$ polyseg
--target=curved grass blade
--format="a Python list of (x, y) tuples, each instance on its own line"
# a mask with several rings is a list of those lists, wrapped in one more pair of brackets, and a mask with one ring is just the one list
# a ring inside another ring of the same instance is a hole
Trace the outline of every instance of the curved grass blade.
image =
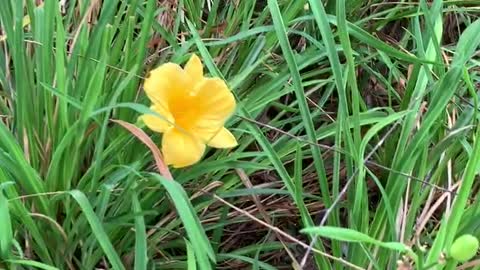
[(46, 264), (31, 260), (6, 260), (6, 262), (13, 264), (21, 265), (26, 266), (34, 267), (38, 269), (51, 270), (58, 270), (60, 269)]
[(168, 180), (157, 174), (151, 174), (158, 182), (164, 186), (172, 200), (179, 215), (182, 221), (186, 231), (195, 253), (200, 269), (212, 269), (208, 258), (215, 263), (215, 255), (212, 247), (195, 213), (187, 195), (181, 185), (174, 181)]
[(125, 270), (125, 269), (120, 258), (112, 244), (100, 221), (96, 215), (90, 203), (85, 195), (81, 191), (77, 190), (67, 192), (75, 199), (82, 210), (86, 218), (89, 223), (93, 233), (97, 239), (98, 242), (104, 251), (106, 256), (112, 265), (112, 269)]

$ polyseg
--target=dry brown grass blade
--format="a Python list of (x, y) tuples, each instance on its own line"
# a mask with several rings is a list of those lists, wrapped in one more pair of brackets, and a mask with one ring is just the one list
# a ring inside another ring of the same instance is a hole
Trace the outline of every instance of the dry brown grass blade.
[[(241, 214), (266, 227), (285, 238), (301, 246), (306, 249), (310, 249), (309, 245), (286, 233), (278, 228), (267, 223), (259, 219), (247, 212), (226, 201), (220, 197), (212, 193), (211, 196), (220, 202), (228, 206)], [(351, 269), (364, 270), (364, 268), (360, 267), (341, 258), (339, 258), (314, 248), (311, 248), (312, 251), (332, 260), (336, 261), (342, 264), (351, 268)]]
[[(441, 205), (448, 197), (450, 193), (443, 193), (440, 197), (436, 199), (434, 204), (430, 207), (428, 208), (424, 208), (424, 209), (421, 214), (416, 223), (416, 229), (413, 241), (412, 242), (413, 244), (416, 240), (420, 239), (421, 234), (423, 230), (426, 226), (430, 218)], [(452, 186), (452, 190), (457, 188), (461, 185), (461, 180), (454, 185)], [(428, 201), (433, 200), (433, 197), (429, 197)], [(430, 205), (430, 202), (427, 204)]]
[(72, 51), (75, 45), (78, 38), (79, 33), (83, 26), (83, 25), (87, 23), (88, 19), (92, 17), (92, 14), (98, 6), (100, 2), (100, 0), (95, 0), (91, 2), (86, 12), (74, 32), (72, 41), (69, 47), (71, 49), (68, 51)]
[[(254, 194), (252, 194), (252, 198), (259, 212), (265, 221), (269, 224), (273, 224), (273, 223), (270, 217), (267, 212), (264, 208), (258, 196)], [(250, 179), (243, 169), (237, 169), (239, 168), (235, 169), (236, 172), (239, 176), (243, 184), (249, 189), (253, 188), (253, 186), (250, 180)], [(274, 236), (276, 236), (283, 246), (285, 250), (294, 263), (294, 265), (298, 266), (300, 265), (298, 261), (296, 259), (283, 240), (280, 234), (279, 234), (274, 231)]]
[(121, 120), (117, 120), (111, 119), (110, 121), (118, 124), (127, 130), (136, 137), (149, 148), (152, 153), (158, 170), (160, 174), (164, 177), (169, 180), (174, 180), (168, 168), (164, 162), (162, 155), (160, 151), (156, 145), (151, 139), (144, 131), (132, 124)]
[[(272, 221), (263, 206), (260, 200), (257, 195), (253, 194), (252, 193), (252, 198), (259, 212), (267, 223), (272, 224)], [(237, 169), (239, 168), (235, 169), (235, 170), (242, 182), (248, 189), (252, 189), (254, 187), (253, 186), (248, 176), (243, 169)]]
[(471, 261), (463, 264), (456, 268), (456, 270), (462, 270), (475, 267), (480, 265), (480, 259), (476, 259), (476, 260)]
[[(53, 225), (53, 227), (57, 229), (57, 230), (60, 234), (66, 243), (68, 242), (68, 238), (64, 230), (60, 224), (57, 221), (50, 217), (42, 214), (36, 213), (30, 213), (29, 215), (36, 218), (42, 219)], [(65, 258), (65, 262), (67, 265), (69, 269), (75, 269), (75, 268), (72, 263), (71, 259), (64, 251)]]

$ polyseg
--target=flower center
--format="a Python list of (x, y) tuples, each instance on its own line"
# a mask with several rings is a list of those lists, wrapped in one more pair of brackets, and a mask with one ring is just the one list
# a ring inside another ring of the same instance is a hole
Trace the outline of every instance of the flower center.
[(179, 129), (183, 129), (185, 131), (192, 131), (193, 127), (194, 127), (196, 122), (200, 119), (203, 113), (200, 105), (196, 100), (195, 96), (184, 96), (171, 100), (170, 104), (170, 110), (172, 114), (176, 124)]

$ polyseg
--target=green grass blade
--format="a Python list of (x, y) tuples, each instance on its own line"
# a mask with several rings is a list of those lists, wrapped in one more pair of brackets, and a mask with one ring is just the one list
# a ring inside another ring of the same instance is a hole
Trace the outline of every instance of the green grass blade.
[(320, 236), (338, 240), (343, 241), (352, 242), (367, 243), (377, 245), (389, 249), (395, 250), (401, 252), (405, 252), (410, 249), (404, 244), (399, 242), (382, 242), (375, 239), (367, 235), (351, 229), (342, 228), (326, 226), (316, 227), (305, 228), (301, 230), (302, 233), (315, 234)]
[(77, 202), (91, 227), (92, 231), (96, 238), (99, 244), (102, 248), (111, 264), (114, 269), (124, 270), (125, 268), (121, 260), (111, 242), (100, 221), (93, 210), (91, 205), (86, 196), (82, 192), (77, 190), (72, 191), (68, 192)]
[[(316, 135), (312, 120), (312, 117), (307, 104), (300, 74), (299, 68), (295, 60), (294, 55), (289, 43), (281, 13), (276, 0), (269, 0), (268, 3), (272, 16), (277, 35), (286, 61), (292, 76), (293, 82), (293, 86), (297, 101), (300, 109), (300, 113), (302, 117), (302, 122), (304, 123), (307, 136), (310, 141), (316, 141)], [(327, 184), (326, 174), (322, 158), (322, 155), (318, 147), (312, 145), (311, 149), (313, 156), (315, 166), (322, 193), (323, 200), (328, 207), (331, 203), (330, 193)]]
[(13, 259), (11, 260), (7, 260), (7, 262), (12, 264), (14, 265), (18, 265), (34, 267), (38, 269), (49, 270), (58, 270), (60, 269), (43, 263), (31, 260), (23, 260), (17, 259)]
[(13, 240), (13, 236), (11, 220), (8, 201), (3, 193), (3, 183), (0, 189), (0, 218), (3, 220), (0, 225), (0, 258), (4, 260), (9, 258), (11, 253), (11, 248)]
[(201, 269), (212, 269), (208, 258), (215, 263), (215, 255), (208, 239), (203, 229), (183, 188), (176, 182), (167, 180), (160, 176), (154, 174), (153, 176), (158, 182), (164, 186), (171, 198), (183, 223), (193, 247), (196, 255), (197, 261)]
[(136, 193), (132, 193), (132, 210), (136, 213), (135, 218), (135, 259), (134, 270), (146, 270), (148, 261), (147, 248), (147, 239), (145, 223), (144, 217), (139, 214), (143, 211), (142, 210), (138, 197)]
[(197, 269), (196, 265), (197, 266), (196, 262), (195, 253), (193, 248), (189, 241), (185, 239), (185, 241), (187, 249), (187, 258), (188, 270), (195, 270)]

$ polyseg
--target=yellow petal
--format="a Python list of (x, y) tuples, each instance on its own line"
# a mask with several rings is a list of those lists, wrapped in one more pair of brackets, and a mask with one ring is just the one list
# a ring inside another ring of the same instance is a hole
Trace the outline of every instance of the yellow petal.
[(203, 76), (203, 67), (201, 61), (197, 55), (196, 54), (192, 54), (192, 55), (187, 63), (184, 68), (187, 74), (191, 77), (194, 82), (199, 82), (202, 80)]
[(158, 105), (155, 105), (150, 107), (151, 110), (157, 113), (163, 117), (159, 117), (155, 115), (151, 114), (146, 114), (141, 117), (143, 121), (147, 126), (149, 128), (154, 131), (162, 133), (166, 131), (171, 127), (173, 126), (174, 122), (173, 116), (171, 114), (168, 110), (162, 106)]
[(223, 127), (225, 122), (235, 109), (235, 100), (233, 95), (228, 88), (223, 80), (216, 78), (207, 78), (197, 85), (194, 91), (195, 95), (196, 118), (190, 117), (191, 121), (192, 121), (188, 127), (188, 129), (191, 133), (200, 138), (206, 143)]
[(236, 104), (235, 99), (233, 95), (229, 89), (224, 81), (218, 78), (205, 78), (201, 83), (197, 85), (194, 91), (196, 97), (195, 102), (196, 100), (197, 105), (202, 111), (202, 119), (221, 119), (225, 120), (234, 112)]
[(196, 138), (190, 135), (180, 131), (176, 129), (169, 129), (164, 135), (162, 141), (162, 150), (166, 164), (171, 165), (176, 168), (188, 166), (193, 164), (199, 161), (203, 155), (205, 148), (205, 144)]
[(182, 96), (188, 95), (193, 87), (193, 82), (186, 72), (178, 65), (173, 63), (166, 63), (151, 71), (145, 81), (144, 86), (145, 91), (149, 99), (155, 104), (159, 104), (168, 108), (168, 104), (173, 100), (175, 100)]
[(238, 144), (235, 138), (231, 132), (226, 129), (226, 128), (222, 127), (218, 133), (208, 142), (208, 145), (215, 148), (232, 148), (238, 145)]

